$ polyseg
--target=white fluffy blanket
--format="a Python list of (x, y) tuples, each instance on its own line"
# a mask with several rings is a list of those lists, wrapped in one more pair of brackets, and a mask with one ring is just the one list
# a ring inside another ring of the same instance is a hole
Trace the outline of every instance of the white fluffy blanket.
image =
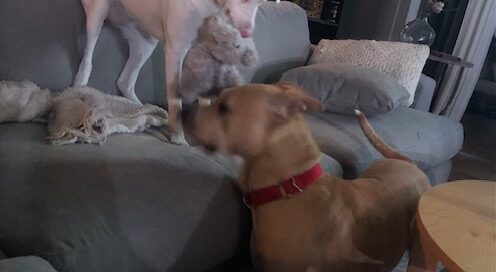
[(50, 143), (58, 145), (80, 143), (104, 143), (107, 136), (116, 133), (125, 133), (140, 132), (149, 127), (165, 126), (167, 122), (167, 113), (164, 109), (150, 104), (140, 105), (126, 98), (108, 95), (89, 87), (70, 87), (59, 93), (40, 88), (34, 83), (27, 81), (20, 82), (0, 81), (0, 122), (23, 122), (35, 120), (45, 117), (47, 125)]

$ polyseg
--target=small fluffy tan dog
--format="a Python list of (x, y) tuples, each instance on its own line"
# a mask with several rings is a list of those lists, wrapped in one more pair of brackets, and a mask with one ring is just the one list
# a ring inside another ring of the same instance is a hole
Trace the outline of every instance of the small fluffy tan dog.
[(322, 105), (294, 86), (288, 84), (270, 85), (255, 84), (227, 89), (212, 105), (200, 108), (195, 116), (195, 134), (201, 144), (208, 149), (242, 156), (245, 160), (245, 166), (240, 178), (240, 185), (245, 194), (245, 201), (251, 206), (254, 229), (252, 235), (252, 249), (254, 264), (257, 271), (313, 271), (346, 271), (357, 272), (390, 271), (397, 265), (405, 250), (410, 250), (409, 271), (434, 271), (435, 262), (426, 259), (417, 235), (415, 216), (420, 195), (429, 187), (427, 177), (409, 160), (384, 143), (374, 132), (365, 117), (360, 114), (360, 121), (363, 129), (373, 144), (387, 159), (376, 162), (357, 179), (353, 181), (345, 180), (322, 173), (318, 164), (320, 152), (300, 113), (307, 109), (322, 110)]

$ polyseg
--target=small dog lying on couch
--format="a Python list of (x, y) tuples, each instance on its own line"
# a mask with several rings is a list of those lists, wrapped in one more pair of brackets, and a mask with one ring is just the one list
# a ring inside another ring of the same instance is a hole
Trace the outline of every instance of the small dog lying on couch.
[(53, 93), (47, 89), (42, 89), (32, 82), (26, 81), (19, 82), (5, 81), (0, 81), (0, 122), (25, 122), (48, 116), (47, 125), (50, 143), (59, 145), (77, 143), (103, 143), (108, 135), (116, 133), (123, 133), (140, 132), (151, 126), (165, 126), (167, 122), (167, 112), (162, 108), (152, 105), (140, 105), (126, 98), (108, 95), (89, 87), (76, 87), (68, 88), (60, 93)]
[(321, 103), (305, 94), (297, 87), (287, 84), (271, 85), (255, 84), (228, 89), (210, 106), (200, 107), (195, 117), (195, 134), (199, 142), (208, 150), (240, 155), (245, 159), (244, 169), (241, 174), (239, 184), (245, 195), (245, 203), (251, 208), (253, 222), (252, 251), (255, 268), (259, 271), (301, 272), (334, 271), (359, 272), (390, 271), (397, 265), (406, 249), (410, 250), (409, 271), (434, 271), (435, 263), (426, 259), (417, 232), (415, 217), (417, 206), (421, 195), (429, 186), (427, 178), (421, 170), (407, 158), (398, 153), (386, 144), (377, 136), (364, 116), (359, 112), (360, 123), (369, 140), (387, 159), (374, 163), (357, 180), (349, 181), (327, 175), (320, 169), (319, 160), (320, 152), (300, 113), (307, 109), (324, 110)]
[(218, 95), (221, 89), (242, 85), (244, 81), (236, 66), (237, 65), (253, 66), (257, 61), (257, 55), (255, 47), (251, 38), (243, 39), (238, 30), (227, 22), (225, 16), (218, 15), (206, 18), (205, 22), (199, 30), (199, 38), (189, 51), (184, 61), (181, 82), (179, 92), (184, 103), (189, 104), (195, 101), (200, 97), (205, 96)]

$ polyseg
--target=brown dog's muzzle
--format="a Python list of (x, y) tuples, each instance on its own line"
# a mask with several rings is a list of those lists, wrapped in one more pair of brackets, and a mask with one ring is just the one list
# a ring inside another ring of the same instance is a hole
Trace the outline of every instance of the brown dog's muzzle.
[(193, 120), (192, 133), (199, 145), (203, 146), (207, 151), (211, 152), (215, 152), (218, 150), (218, 146), (216, 138), (220, 137), (215, 134), (220, 134), (217, 128), (218, 128), (216, 117), (213, 111), (212, 106), (201, 105), (193, 114)]

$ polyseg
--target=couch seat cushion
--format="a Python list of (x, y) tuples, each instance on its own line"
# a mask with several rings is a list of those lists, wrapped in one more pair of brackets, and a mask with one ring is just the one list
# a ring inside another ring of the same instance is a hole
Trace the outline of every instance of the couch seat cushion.
[(210, 156), (193, 147), (166, 144), (151, 136), (143, 134), (110, 136), (104, 145), (85, 145), (51, 146), (46, 141), (46, 126), (41, 124), (1, 124), (0, 129), (0, 245), (8, 256), (35, 254), (49, 261), (57, 270), (64, 271), (189, 271), (202, 271), (232, 257), (238, 250), (240, 242), (249, 232), (248, 210), (243, 206), (238, 188), (235, 182), (238, 170), (232, 161), (220, 156)]
[[(370, 117), (369, 120), (376, 131), (385, 141), (405, 155), (416, 161), (420, 169), (427, 170), (450, 159), (458, 153), (462, 146), (463, 140), (463, 132), (462, 125), (446, 117), (404, 107), (398, 107), (394, 111)], [(383, 158), (369, 142), (361, 130), (356, 117), (326, 112), (306, 115), (306, 118), (312, 132), (322, 151), (339, 161), (344, 170), (344, 176), (348, 178), (355, 178), (374, 161)]]
[[(236, 181), (240, 163), (219, 155), (208, 155), (194, 147), (169, 145), (147, 134), (133, 134), (110, 136), (104, 145), (78, 145), (56, 146), (49, 145), (45, 139), (47, 133), (45, 124), (0, 124), (0, 245), (8, 256), (14, 256), (34, 254), (48, 260), (57, 270), (74, 272), (139, 271), (203, 271), (232, 257), (241, 251), (248, 252), (248, 238), (250, 233), (249, 210), (244, 207)], [(341, 176), (342, 170), (337, 161), (324, 154), (321, 161), (324, 169), (334, 175)]]

